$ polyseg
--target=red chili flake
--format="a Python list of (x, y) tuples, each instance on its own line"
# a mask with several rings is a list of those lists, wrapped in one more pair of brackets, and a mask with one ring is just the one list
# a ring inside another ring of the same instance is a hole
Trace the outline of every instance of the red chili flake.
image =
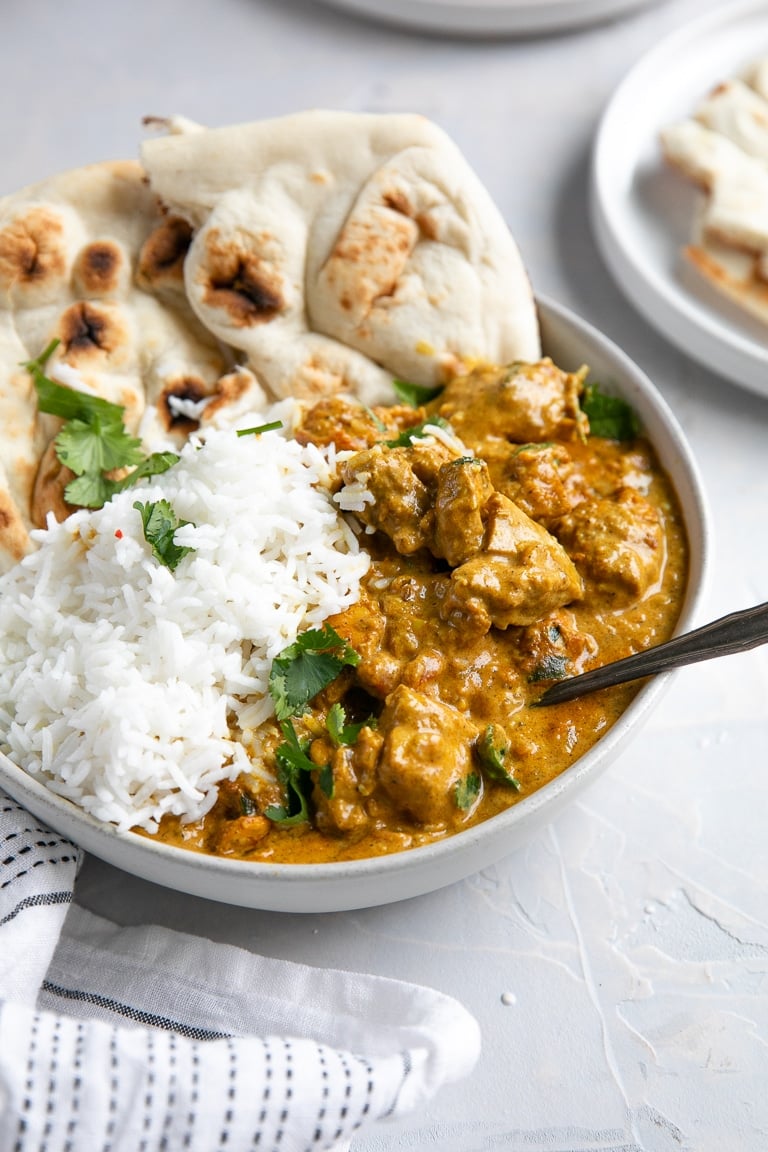
[(122, 530), (118, 529), (117, 529), (114, 534), (117, 539), (121, 539), (123, 538), (123, 534)]

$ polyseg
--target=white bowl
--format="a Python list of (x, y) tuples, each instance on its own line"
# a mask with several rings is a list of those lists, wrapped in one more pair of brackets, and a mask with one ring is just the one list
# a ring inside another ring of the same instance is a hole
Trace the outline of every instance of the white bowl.
[[(98, 857), (133, 874), (171, 888), (221, 902), (260, 909), (291, 912), (323, 912), (373, 906), (423, 894), (463, 878), (497, 861), (548, 821), (587, 784), (603, 772), (641, 726), (669, 682), (669, 674), (657, 677), (644, 686), (619, 720), (598, 743), (555, 780), (501, 814), (444, 840), (397, 854), (347, 862), (312, 865), (254, 863), (202, 855), (101, 824), (68, 801), (54, 795), (0, 753), (0, 786), (41, 820)], [(709, 553), (708, 521), (699, 474), (681, 429), (667, 405), (642, 371), (607, 338), (558, 304), (539, 299), (544, 349), (560, 367), (573, 371), (586, 362), (593, 376), (621, 395), (635, 408), (678, 494), (689, 538), (690, 574), (678, 631), (690, 629), (701, 597)]]

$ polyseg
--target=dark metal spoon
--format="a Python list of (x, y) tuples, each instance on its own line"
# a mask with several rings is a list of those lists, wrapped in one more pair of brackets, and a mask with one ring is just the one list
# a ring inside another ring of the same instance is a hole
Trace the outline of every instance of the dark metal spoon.
[(572, 700), (593, 691), (666, 671), (689, 664), (721, 656), (739, 653), (768, 642), (768, 602), (751, 608), (733, 613), (662, 644), (557, 683), (548, 688), (534, 706), (547, 706)]

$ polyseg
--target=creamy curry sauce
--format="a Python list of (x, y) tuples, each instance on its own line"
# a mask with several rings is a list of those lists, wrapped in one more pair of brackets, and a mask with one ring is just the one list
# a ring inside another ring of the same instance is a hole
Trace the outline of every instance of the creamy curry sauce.
[[(401, 851), (436, 840), (487, 819), (529, 795), (567, 769), (611, 727), (639, 689), (635, 683), (548, 708), (532, 707), (548, 684), (663, 641), (673, 633), (687, 582), (687, 540), (675, 495), (648, 442), (638, 434), (623, 440), (591, 434), (583, 400), (584, 372), (569, 375), (547, 362), (480, 370), (451, 384), (424, 408), (368, 409), (340, 398), (322, 401), (306, 413), (297, 437), (355, 453), (343, 463), (338, 483), (369, 493), (357, 517), (364, 527), (359, 540), (373, 557), (358, 603), (329, 622), (361, 657), (358, 666), (346, 668), (293, 724), (317, 770), (308, 774), (310, 820), (286, 826), (263, 814), (286, 799), (283, 790), (247, 776), (221, 786), (217, 804), (202, 821), (190, 825), (166, 817), (157, 837), (193, 850), (257, 861), (308, 863), (356, 859)], [(470, 453), (457, 453), (450, 434), (393, 445), (399, 434), (437, 417), (447, 422)], [(328, 710), (341, 701), (347, 722), (369, 721), (351, 744), (334, 743), (327, 726)], [(275, 722), (263, 729), (258, 754), (270, 768), (283, 736)]]

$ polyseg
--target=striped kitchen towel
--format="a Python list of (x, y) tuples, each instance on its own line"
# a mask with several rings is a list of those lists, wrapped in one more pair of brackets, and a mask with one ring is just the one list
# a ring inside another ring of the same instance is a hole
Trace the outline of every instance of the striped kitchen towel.
[(0, 1151), (5, 1152), (150, 1152), (164, 1150), (303, 1152), (348, 1149), (356, 1131), (384, 1119), (418, 1109), (442, 1086), (469, 1074), (479, 1055), (479, 1031), (475, 1019), (456, 1001), (432, 989), (372, 976), (291, 964), (155, 926), (121, 928), (78, 907), (71, 898), (82, 853), (0, 792)]

